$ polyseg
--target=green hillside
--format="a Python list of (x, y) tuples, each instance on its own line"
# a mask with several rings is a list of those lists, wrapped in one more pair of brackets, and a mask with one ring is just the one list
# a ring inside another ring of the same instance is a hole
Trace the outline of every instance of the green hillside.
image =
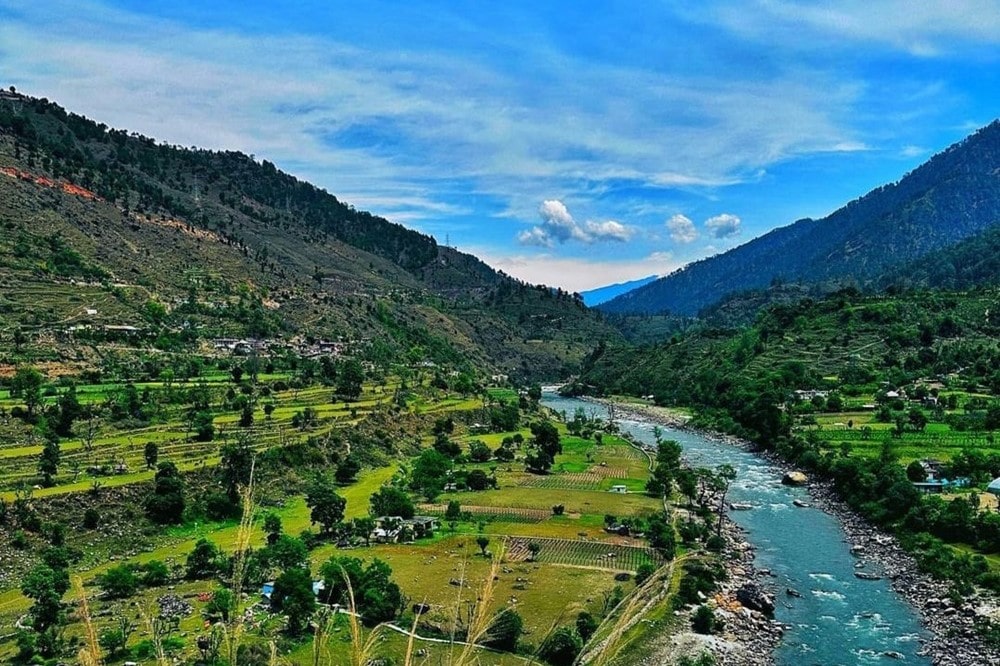
[(91, 364), (100, 353), (77, 344), (69, 355), (56, 344), (73, 326), (89, 326), (106, 343), (107, 326), (141, 329), (117, 340), (167, 351), (196, 350), (215, 337), (350, 341), (363, 346), (376, 345), (380, 355), (499, 372), (520, 378), (556, 377), (572, 369), (595, 339), (618, 336), (573, 295), (522, 283), (493, 270), (476, 258), (437, 244), (432, 238), (356, 209), (326, 192), (241, 153), (210, 151), (169, 146), (68, 113), (53, 103), (4, 92), (0, 99), (0, 248), (0, 357), (11, 361), (14, 331), (27, 338), (26, 346), (47, 360)]

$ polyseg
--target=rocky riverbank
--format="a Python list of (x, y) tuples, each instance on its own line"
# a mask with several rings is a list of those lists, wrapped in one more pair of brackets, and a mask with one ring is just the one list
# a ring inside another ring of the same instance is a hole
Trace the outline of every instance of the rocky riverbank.
[[(1000, 664), (1000, 651), (984, 644), (974, 627), (977, 616), (985, 616), (1000, 622), (1000, 599), (978, 595), (965, 599), (960, 608), (950, 600), (949, 583), (936, 580), (920, 571), (915, 560), (900, 545), (897, 539), (873, 526), (846, 506), (828, 483), (812, 481), (806, 485), (815, 505), (838, 519), (844, 531), (846, 540), (865, 572), (884, 577), (890, 581), (894, 590), (910, 603), (917, 612), (927, 633), (922, 654), (930, 658), (934, 666), (958, 666)], [(657, 407), (631, 404), (623, 405), (619, 403), (617, 407), (620, 417), (638, 416), (651, 422), (678, 429), (690, 430), (685, 420)], [(766, 459), (778, 469), (787, 469), (787, 464), (775, 456), (760, 452), (750, 443), (731, 436), (700, 432), (702, 436), (752, 451)], [(739, 549), (738, 540), (729, 546)], [(885, 657), (890, 658), (898, 655), (886, 652)], [(720, 660), (720, 663), (745, 663)]]
[(919, 571), (916, 562), (899, 544), (895, 538), (879, 530), (852, 511), (841, 501), (828, 483), (812, 482), (807, 488), (817, 506), (838, 517), (854, 554), (866, 569), (873, 569), (890, 581), (894, 590), (906, 599), (918, 612), (929, 636), (922, 653), (930, 657), (934, 666), (968, 666), (974, 664), (1000, 664), (1000, 650), (992, 649), (984, 644), (974, 627), (975, 618), (981, 614), (1000, 621), (1000, 601), (977, 595), (966, 598), (960, 608), (949, 599), (949, 583), (936, 580)]
[[(719, 666), (774, 666), (773, 652), (783, 633), (783, 626), (771, 617), (774, 609), (774, 590), (770, 589), (767, 581), (769, 572), (756, 570), (754, 547), (748, 542), (741, 527), (729, 519), (724, 512), (721, 534), (726, 543), (724, 561), (728, 576), (710, 602), (715, 608), (716, 616), (724, 622), (724, 631), (718, 636), (705, 636), (690, 631), (678, 632), (668, 638), (645, 663), (656, 664), (671, 663), (681, 656), (695, 656), (705, 651), (711, 652)], [(651, 407), (615, 404), (619, 416), (630, 418), (640, 417), (652, 422), (673, 428), (685, 428), (684, 418)], [(682, 614), (685, 622), (689, 622), (690, 611)], [(716, 505), (719, 499), (708, 499), (709, 505)], [(601, 404), (612, 405), (607, 401), (600, 400)]]
[[(715, 610), (716, 616), (725, 623), (724, 629), (719, 635), (702, 635), (689, 630), (676, 631), (659, 639), (650, 651), (650, 655), (641, 662), (643, 666), (660, 666), (677, 663), (682, 657), (696, 659), (705, 652), (712, 654), (718, 666), (774, 666), (773, 651), (780, 641), (783, 631), (782, 625), (769, 616), (774, 607), (774, 595), (765, 582), (769, 572), (757, 570), (754, 564), (755, 553), (752, 545), (748, 543), (742, 529), (727, 518), (723, 524), (722, 535), (726, 543), (724, 564), (729, 575), (712, 599), (705, 599)], [(683, 627), (689, 627), (693, 608), (676, 612)]]
[(757, 570), (754, 563), (755, 553), (753, 546), (747, 542), (742, 529), (730, 520), (724, 519), (723, 534), (726, 544), (728, 580), (723, 583), (716, 598), (717, 605), (716, 614), (725, 621), (724, 638), (737, 649), (730, 649), (729, 645), (719, 644), (713, 652), (719, 666), (770, 666), (774, 664), (773, 651), (780, 641), (783, 633), (783, 626), (773, 619), (774, 593), (765, 581), (769, 572)]

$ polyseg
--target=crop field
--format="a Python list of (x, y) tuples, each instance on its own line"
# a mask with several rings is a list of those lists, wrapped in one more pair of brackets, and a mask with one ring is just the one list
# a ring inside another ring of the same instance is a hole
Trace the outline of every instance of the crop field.
[(824, 448), (835, 451), (846, 444), (854, 454), (870, 457), (875, 457), (879, 455), (884, 443), (888, 441), (904, 463), (914, 460), (930, 458), (948, 461), (965, 449), (973, 449), (986, 453), (1000, 453), (1000, 443), (988, 432), (957, 431), (942, 423), (928, 423), (924, 430), (918, 432), (907, 430), (898, 434), (893, 433), (893, 424), (870, 422), (860, 424), (857, 419), (850, 429), (845, 424), (852, 414), (828, 416), (820, 422), (819, 428), (810, 430), (813, 436), (817, 437)]
[[(369, 386), (358, 401), (330, 403), (332, 389), (316, 387), (272, 393), (266, 402), (274, 408), (268, 417), (262, 400), (253, 411), (254, 425), (238, 428), (238, 415), (219, 411), (213, 418), (215, 433), (211, 442), (196, 441), (189, 416), (171, 407), (168, 395), (180, 387), (151, 382), (136, 385), (137, 390), (151, 392), (163, 401), (159, 408), (163, 412), (155, 425), (109, 429), (106, 424), (99, 424), (88, 441), (85, 435), (87, 423), (78, 424), (75, 437), (64, 440), (60, 446), (62, 457), (60, 471), (54, 478), (55, 486), (71, 485), (88, 478), (106, 484), (117, 477), (126, 477), (134, 481), (153, 477), (146, 467), (143, 449), (148, 442), (157, 443), (159, 460), (171, 460), (184, 469), (217, 464), (220, 448), (237, 436), (245, 438), (257, 452), (284, 445), (306, 437), (324, 436), (337, 427), (357, 422), (390, 400), (392, 385)], [(37, 477), (37, 461), (43, 447), (42, 439), (30, 429), (9, 418), (0, 420), (0, 491), (10, 492), (25, 485), (31, 485)], [(101, 404), (121, 388), (112, 384), (80, 386), (76, 391), (82, 405)], [(295, 428), (292, 418), (306, 408), (313, 410), (315, 423), (305, 428)], [(220, 394), (227, 386), (220, 376), (219, 380), (187, 384), (186, 388), (202, 387)], [(0, 396), (0, 407), (8, 413), (19, 402), (7, 396)], [(470, 408), (465, 401), (455, 400), (450, 409)], [(101, 474), (90, 474), (90, 468), (104, 467)], [(46, 402), (53, 402), (58, 396), (50, 396)]]
[(603, 458), (608, 459), (613, 459), (617, 458), (636, 461), (640, 461), (646, 463), (647, 459), (644, 453), (632, 446), (624, 444), (617, 444), (615, 445), (609, 445), (601, 447), (600, 451)]
[(526, 487), (556, 489), (583, 490), (599, 490), (604, 477), (595, 473), (563, 473), (565, 474), (541, 475), (528, 475), (523, 477), (519, 485)]
[[(650, 547), (615, 544), (602, 542), (517, 536), (509, 540), (508, 558), (513, 562), (533, 560), (537, 562), (573, 566), (592, 567), (610, 570), (634, 573), (644, 563), (660, 564), (664, 559)], [(529, 546), (533, 543), (540, 547), (537, 557), (532, 558)]]
[(615, 467), (603, 465), (594, 465), (588, 472), (604, 479), (606, 478), (615, 479), (623, 479), (630, 478), (630, 475), (633, 470), (623, 467)]
[(582, 490), (571, 490), (555, 488), (519, 487), (477, 492), (472, 498), (470, 493), (450, 493), (439, 498), (439, 502), (453, 500), (472, 503), (482, 506), (523, 508), (549, 510), (555, 505), (563, 505), (567, 514), (592, 515), (631, 515), (654, 511), (662, 508), (657, 500), (640, 493), (619, 494), (604, 491)]
[[(551, 511), (539, 509), (466, 505), (461, 505), (461, 511), (470, 513), (477, 519), (482, 518), (497, 522), (510, 523), (538, 523), (551, 517)], [(436, 504), (421, 504), (417, 506), (418, 512), (423, 515), (444, 516), (448, 505)]]

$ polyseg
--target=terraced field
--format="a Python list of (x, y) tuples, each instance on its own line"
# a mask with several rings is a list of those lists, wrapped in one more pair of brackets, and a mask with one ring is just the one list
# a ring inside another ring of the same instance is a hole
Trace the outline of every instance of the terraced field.
[[(220, 377), (209, 381), (186, 384), (141, 383), (136, 385), (138, 392), (151, 391), (161, 411), (156, 425), (138, 427), (112, 428), (102, 425), (87, 446), (86, 422), (76, 425), (77, 437), (64, 440), (60, 446), (61, 456), (60, 469), (54, 480), (57, 487), (91, 479), (105, 483), (116, 476), (139, 480), (152, 476), (146, 469), (144, 454), (145, 444), (152, 442), (158, 446), (159, 459), (173, 461), (183, 469), (216, 464), (221, 446), (237, 437), (246, 438), (257, 451), (284, 445), (306, 437), (322, 437), (339, 427), (357, 422), (390, 401), (395, 384), (368, 387), (360, 400), (351, 403), (331, 402), (332, 388), (320, 387), (274, 392), (264, 400), (259, 400), (253, 412), (254, 425), (239, 428), (237, 413), (219, 412), (213, 419), (215, 434), (212, 441), (204, 442), (195, 440), (190, 415), (171, 406), (170, 392), (198, 388), (208, 391), (214, 401), (232, 385)], [(43, 447), (41, 439), (33, 430), (8, 417), (0, 421), (0, 491), (10, 492), (25, 485), (33, 485), (38, 478), (37, 461)], [(78, 399), (82, 405), (102, 406), (110, 399), (117, 387), (110, 385), (85, 385), (77, 388)], [(307, 427), (294, 427), (293, 418), (307, 408), (315, 413), (315, 422)], [(0, 393), (0, 407), (8, 413), (20, 402)], [(274, 406), (269, 418), (264, 409), (265, 403)], [(59, 395), (49, 395), (45, 403), (55, 402)], [(280, 376), (261, 377), (262, 382), (272, 381)]]

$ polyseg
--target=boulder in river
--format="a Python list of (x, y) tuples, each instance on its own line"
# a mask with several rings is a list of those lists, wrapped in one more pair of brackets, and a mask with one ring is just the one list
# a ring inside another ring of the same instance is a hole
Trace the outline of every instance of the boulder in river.
[(802, 471), (789, 471), (784, 474), (781, 481), (783, 485), (797, 486), (802, 485), (808, 482), (808, 477)]
[(747, 608), (761, 612), (767, 615), (772, 615), (775, 608), (775, 603), (773, 597), (765, 592), (761, 587), (753, 583), (747, 582), (736, 591), (736, 597), (737, 601)]
[(881, 580), (881, 576), (871, 573), (859, 571), (855, 571), (854, 574), (857, 578), (864, 580), (876, 581)]

